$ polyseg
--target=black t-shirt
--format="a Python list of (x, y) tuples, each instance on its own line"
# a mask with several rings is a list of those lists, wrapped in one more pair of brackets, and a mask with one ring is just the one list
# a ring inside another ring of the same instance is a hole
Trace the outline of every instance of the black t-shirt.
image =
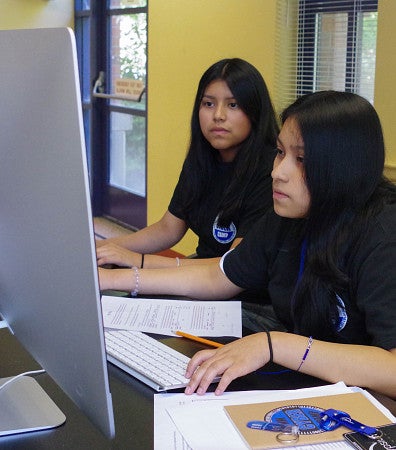
[[(195, 205), (187, 215), (185, 205), (187, 201), (186, 187), (189, 182), (184, 166), (181, 173), (168, 209), (175, 216), (185, 221), (188, 226), (198, 237), (198, 244), (196, 251), (198, 258), (208, 258), (221, 256), (231, 247), (233, 240), (237, 237), (244, 237), (258, 219), (262, 217), (272, 205), (272, 180), (268, 171), (258, 169), (250, 181), (242, 201), (242, 205), (236, 217), (232, 217), (232, 224), (226, 229), (218, 226), (216, 220), (219, 213), (219, 206), (233, 175), (233, 164), (218, 162), (216, 177), (208, 181), (210, 195), (202, 200), (199, 205)], [(200, 208), (204, 210), (206, 214), (199, 214)]]
[[(388, 349), (396, 348), (396, 278), (395, 274), (396, 262), (396, 205), (388, 205), (368, 226), (364, 238), (360, 240), (359, 246), (346, 260), (346, 271), (350, 279), (349, 290), (336, 293), (344, 306), (339, 309), (339, 317), (337, 323), (337, 335), (340, 342), (379, 346)], [(226, 255), (223, 261), (223, 269), (227, 277), (235, 284), (245, 289), (251, 288), (268, 290), (275, 313), (289, 331), (294, 329), (291, 311), (291, 298), (297, 281), (300, 263), (301, 246), (303, 239), (304, 220), (288, 219), (279, 217), (272, 210), (261, 219), (236, 249)]]

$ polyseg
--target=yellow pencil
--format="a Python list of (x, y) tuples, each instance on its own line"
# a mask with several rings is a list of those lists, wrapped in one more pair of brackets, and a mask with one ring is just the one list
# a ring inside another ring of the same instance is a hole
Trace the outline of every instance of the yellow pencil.
[(213, 341), (196, 336), (180, 331), (175, 331), (175, 334), (186, 338), (194, 341), (209, 345), (210, 346), (217, 347), (221, 347), (225, 344), (223, 344)]

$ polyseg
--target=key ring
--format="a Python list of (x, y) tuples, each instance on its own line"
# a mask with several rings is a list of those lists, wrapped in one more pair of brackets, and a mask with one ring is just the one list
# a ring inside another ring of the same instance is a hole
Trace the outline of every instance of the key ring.
[(292, 425), (286, 425), (278, 423), (257, 420), (255, 421), (251, 421), (247, 423), (247, 427), (252, 429), (270, 431), (279, 432), (276, 436), (276, 440), (280, 443), (285, 444), (289, 444), (296, 443), (299, 439), (299, 430), (298, 426)]
[(276, 435), (276, 439), (279, 443), (286, 444), (293, 444), (299, 441), (299, 428), (296, 426), (291, 426), (291, 431), (284, 431)]

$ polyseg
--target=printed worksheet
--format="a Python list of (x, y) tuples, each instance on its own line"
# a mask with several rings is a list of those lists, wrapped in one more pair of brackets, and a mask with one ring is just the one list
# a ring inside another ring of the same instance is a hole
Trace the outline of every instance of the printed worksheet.
[(178, 330), (195, 335), (211, 337), (216, 336), (225, 336), (242, 337), (241, 301), (204, 301), (134, 298), (103, 296), (102, 301), (103, 321), (106, 328), (120, 329), (146, 332), (174, 336), (174, 332)]
[[(234, 450), (248, 449), (241, 436), (225, 412), (224, 406), (252, 403), (298, 399), (320, 396), (329, 396), (355, 392), (361, 392), (381, 411), (394, 423), (396, 418), (368, 392), (356, 387), (347, 387), (342, 381), (337, 384), (292, 390), (251, 391), (227, 392), (220, 396), (210, 393), (200, 396), (196, 394), (187, 396), (183, 393), (168, 393), (154, 394), (154, 450), (217, 450), (221, 449)], [(346, 441), (333, 442), (300, 446), (296, 445), (285, 445), (286, 450), (348, 450), (352, 448)]]

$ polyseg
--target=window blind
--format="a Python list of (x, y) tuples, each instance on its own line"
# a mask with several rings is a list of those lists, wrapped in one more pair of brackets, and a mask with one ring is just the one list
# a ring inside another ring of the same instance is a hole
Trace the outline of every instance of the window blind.
[(281, 110), (302, 94), (328, 89), (343, 90), (358, 93), (373, 103), (374, 97), (375, 63), (377, 26), (377, 0), (277, 0), (277, 26), (276, 45), (277, 49), (275, 103), (277, 110)]

